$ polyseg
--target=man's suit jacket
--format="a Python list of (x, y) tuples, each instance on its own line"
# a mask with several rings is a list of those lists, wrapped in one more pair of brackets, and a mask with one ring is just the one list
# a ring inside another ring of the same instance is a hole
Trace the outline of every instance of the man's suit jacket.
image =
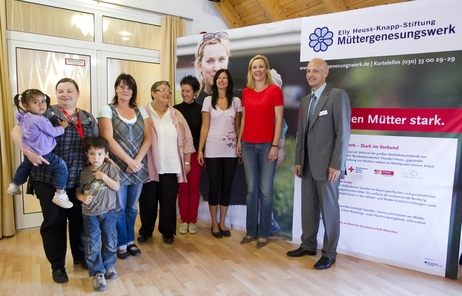
[[(310, 121), (310, 126), (307, 128), (307, 114), (311, 97), (311, 94), (301, 99), (296, 142), (296, 165), (301, 165), (301, 172), (303, 168), (308, 162), (309, 167), (314, 179), (318, 181), (327, 181), (329, 167), (342, 171), (340, 177), (343, 178), (345, 174), (345, 166), (350, 135), (350, 124), (351, 112), (350, 101), (347, 93), (343, 90), (331, 87), (327, 84), (318, 101)], [(308, 160), (305, 159), (305, 149), (308, 150)]]

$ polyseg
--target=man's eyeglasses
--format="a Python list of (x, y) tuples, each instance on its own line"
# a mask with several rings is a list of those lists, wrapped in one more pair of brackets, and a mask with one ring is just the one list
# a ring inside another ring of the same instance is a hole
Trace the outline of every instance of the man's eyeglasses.
[(172, 94), (172, 91), (165, 89), (158, 89), (154, 91), (157, 92), (163, 93), (168, 92), (170, 94)]
[(221, 32), (211, 33), (206, 33), (202, 35), (202, 43), (206, 42), (215, 38), (226, 39), (228, 39), (228, 34), (226, 32), (220, 31)]

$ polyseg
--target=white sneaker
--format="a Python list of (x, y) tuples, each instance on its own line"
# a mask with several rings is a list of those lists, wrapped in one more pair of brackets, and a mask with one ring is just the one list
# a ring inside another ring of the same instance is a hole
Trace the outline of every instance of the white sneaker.
[(106, 290), (107, 287), (105, 279), (103, 274), (99, 272), (97, 274), (93, 276), (92, 280), (93, 286), (95, 291), (102, 291)]
[(184, 234), (187, 233), (188, 229), (188, 223), (182, 223), (179, 228), (179, 232), (180, 234)]
[(55, 193), (55, 194), (52, 200), (52, 202), (63, 208), (67, 208), (65, 209), (71, 208), (73, 207), (73, 203), (69, 201), (69, 199), (66, 192), (65, 192), (61, 194)]
[(197, 231), (197, 227), (195, 223), (190, 223), (189, 226), (189, 233), (191, 234), (195, 234)]
[(106, 269), (106, 272), (104, 276), (107, 279), (113, 279), (117, 278), (118, 275), (114, 267), (111, 267)]
[(7, 190), (7, 193), (13, 195), (19, 195), (21, 194), (21, 190), (19, 186), (13, 183), (10, 183)]

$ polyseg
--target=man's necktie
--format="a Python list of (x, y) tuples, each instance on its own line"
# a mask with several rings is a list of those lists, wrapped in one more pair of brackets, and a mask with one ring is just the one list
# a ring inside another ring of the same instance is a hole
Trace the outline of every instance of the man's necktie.
[(308, 128), (310, 124), (310, 120), (313, 114), (316, 103), (316, 97), (314, 93), (313, 93), (310, 100), (309, 108), (307, 116), (307, 126)]

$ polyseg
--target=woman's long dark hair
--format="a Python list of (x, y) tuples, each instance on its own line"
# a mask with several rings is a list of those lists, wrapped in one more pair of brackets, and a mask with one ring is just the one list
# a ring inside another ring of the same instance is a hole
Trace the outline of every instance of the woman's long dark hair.
[(216, 109), (216, 107), (218, 100), (219, 95), (218, 93), (218, 89), (216, 83), (217, 80), (220, 74), (224, 72), (226, 73), (228, 81), (228, 85), (226, 91), (226, 96), (228, 105), (227, 108), (228, 110), (231, 106), (233, 101), (234, 94), (233, 96), (233, 91), (234, 85), (232, 77), (228, 69), (219, 69), (214, 76), (212, 88), (212, 98), (211, 103), (213, 108)]

